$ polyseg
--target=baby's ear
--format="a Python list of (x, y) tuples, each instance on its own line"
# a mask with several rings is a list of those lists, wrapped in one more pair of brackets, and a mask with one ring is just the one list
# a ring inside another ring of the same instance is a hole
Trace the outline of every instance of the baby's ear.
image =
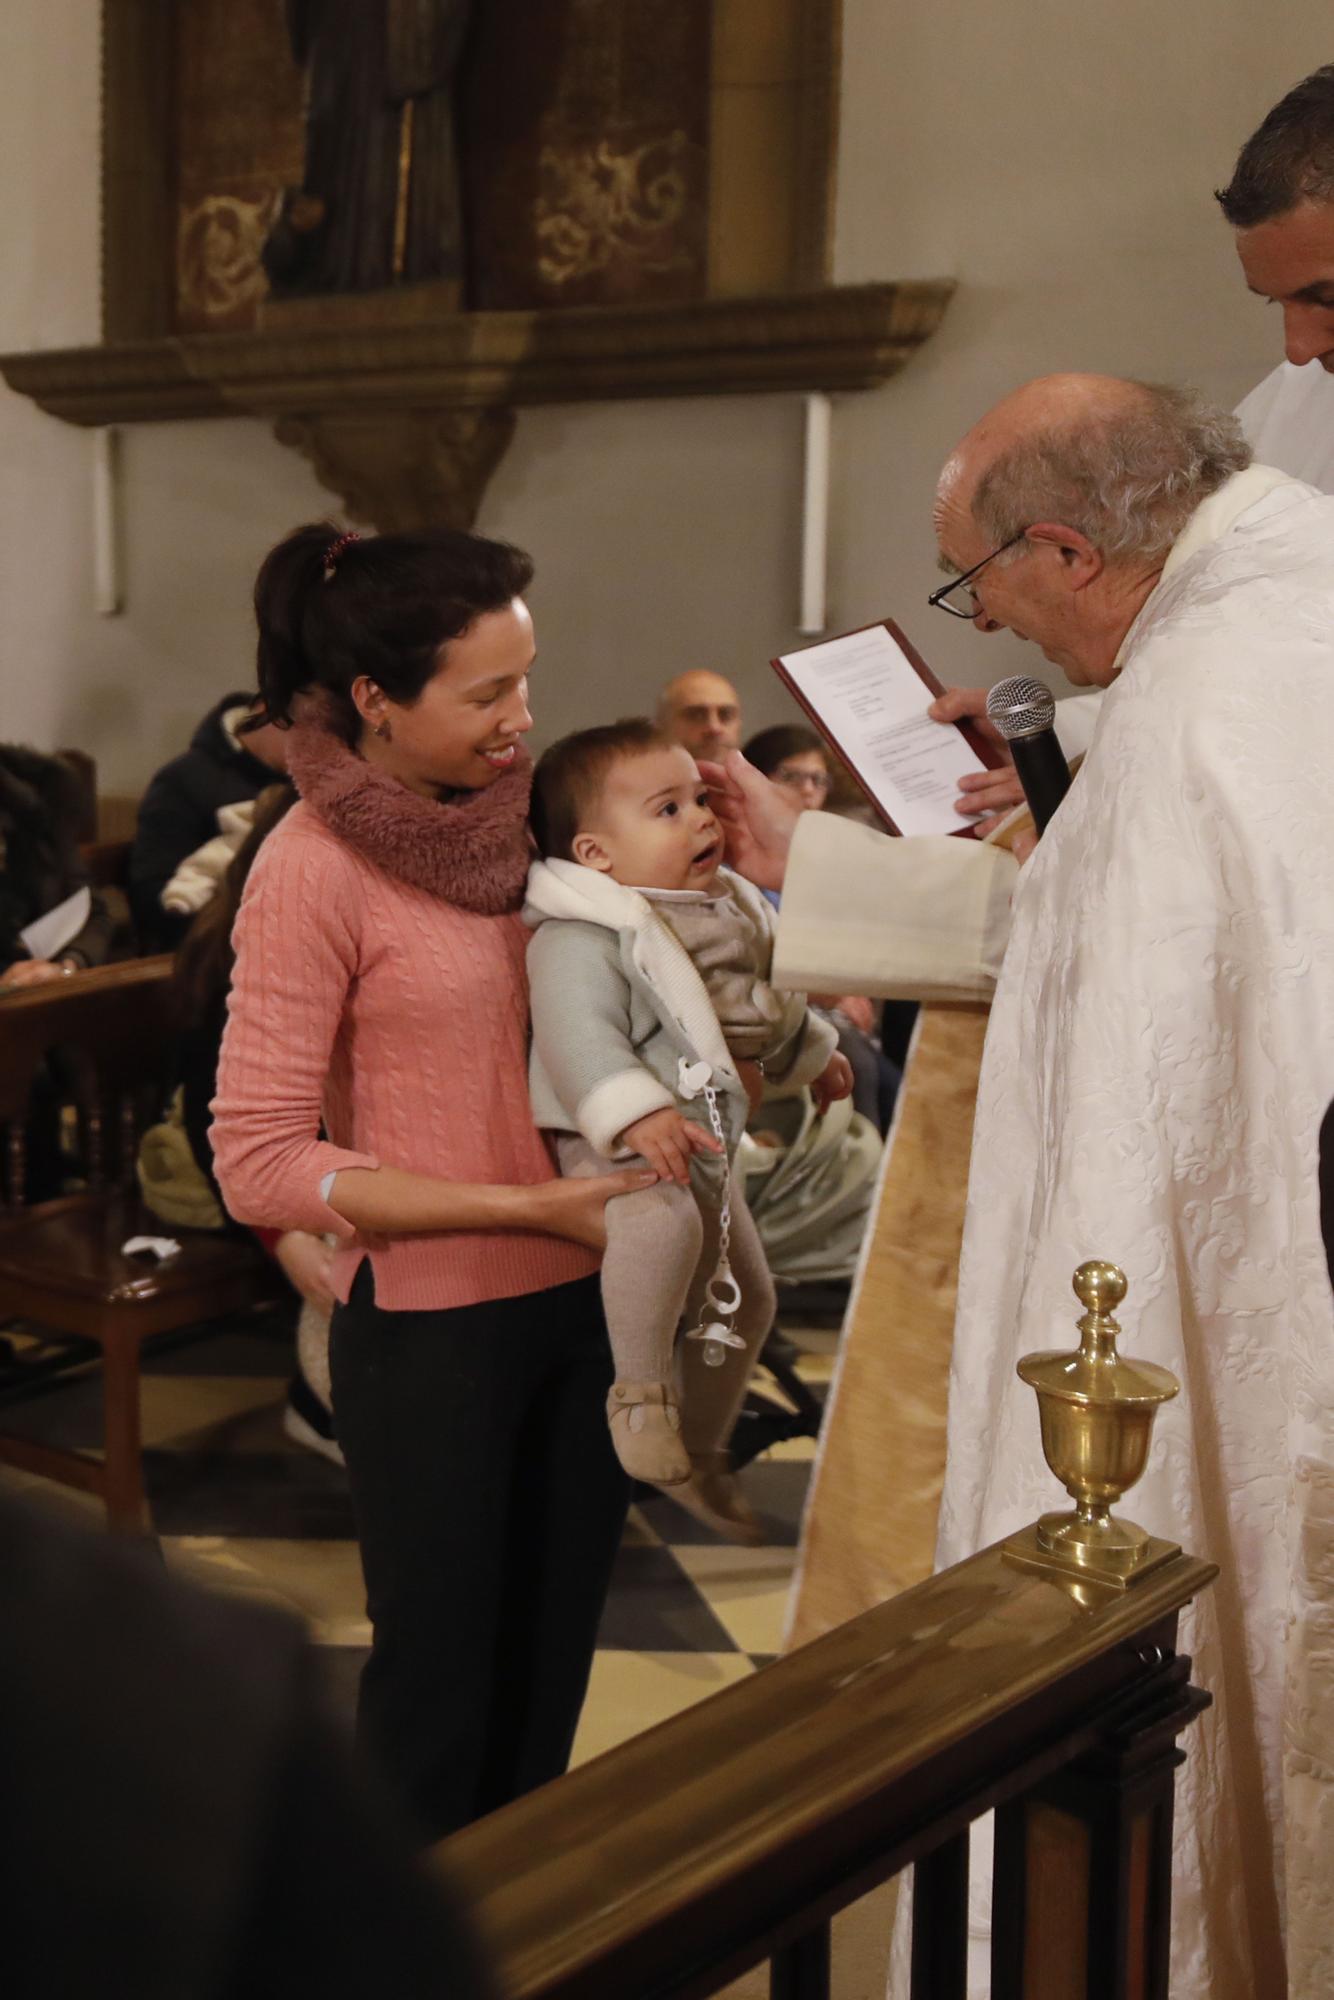
[(613, 864), (611, 857), (597, 836), (590, 833), (578, 833), (570, 846), (574, 860), (580, 865), (602, 872), (610, 872)]

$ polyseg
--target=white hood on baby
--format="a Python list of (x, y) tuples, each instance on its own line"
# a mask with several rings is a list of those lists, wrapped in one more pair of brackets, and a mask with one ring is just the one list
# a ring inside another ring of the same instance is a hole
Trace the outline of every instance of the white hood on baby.
[(524, 919), (534, 930), (544, 919), (575, 920), (630, 934), (633, 966), (666, 1005), (692, 1047), (709, 1066), (718, 1084), (736, 1090), (741, 1085), (705, 984), (683, 945), (644, 895), (598, 871), (561, 859), (534, 862), (529, 874)]

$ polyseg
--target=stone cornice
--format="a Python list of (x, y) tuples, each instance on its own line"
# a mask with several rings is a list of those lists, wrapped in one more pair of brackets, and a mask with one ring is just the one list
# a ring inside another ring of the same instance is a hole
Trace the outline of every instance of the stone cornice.
[(439, 315), (413, 322), (410, 294), (393, 320), (340, 300), (327, 320), (300, 309), (257, 332), (171, 337), (107, 346), (0, 356), (0, 370), (9, 386), (65, 422), (94, 425), (247, 414), (275, 419), (348, 409), (464, 410), (609, 399), (872, 388), (892, 376), (937, 327), (954, 288), (951, 280), (882, 283), (678, 305)]

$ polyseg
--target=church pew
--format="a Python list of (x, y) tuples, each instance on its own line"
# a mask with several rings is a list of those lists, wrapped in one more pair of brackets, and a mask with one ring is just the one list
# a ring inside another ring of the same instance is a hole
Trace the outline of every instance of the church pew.
[[(159, 1113), (170, 1080), (172, 960), (167, 956), (112, 964), (65, 980), (0, 995), (0, 1132), (4, 1138), (5, 1205), (0, 1211), (0, 1321), (16, 1319), (66, 1343), (91, 1343), (101, 1354), (104, 1454), (100, 1460), (31, 1441), (0, 1428), (0, 1460), (102, 1497), (111, 1526), (142, 1531), (149, 1525), (141, 1456), (140, 1371), (144, 1340), (204, 1324), (223, 1315), (270, 1306), (290, 1296), (280, 1272), (248, 1235), (172, 1230), (153, 1217), (139, 1198), (134, 1172), (139, 1134)], [(55, 1051), (67, 1095), (77, 1108), (88, 1175), (87, 1188), (25, 1207), (25, 1124), (35, 1078)], [(175, 1236), (180, 1252), (163, 1265), (123, 1255), (122, 1243), (139, 1234)]]

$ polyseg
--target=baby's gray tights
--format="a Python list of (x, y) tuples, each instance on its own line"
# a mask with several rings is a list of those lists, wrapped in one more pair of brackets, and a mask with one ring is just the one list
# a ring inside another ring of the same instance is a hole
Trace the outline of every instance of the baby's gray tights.
[[(681, 1405), (683, 1443), (692, 1456), (722, 1449), (732, 1433), (757, 1357), (774, 1319), (775, 1293), (756, 1225), (733, 1179), (729, 1261), (743, 1297), (732, 1326), (745, 1342), (745, 1351), (729, 1349), (722, 1367), (705, 1366), (702, 1343), (676, 1337), (684, 1313), (686, 1327), (694, 1327), (702, 1314), (705, 1288), (717, 1265), (720, 1214), (712, 1184), (702, 1193), (694, 1175), (690, 1187), (661, 1182), (645, 1190), (616, 1198), (607, 1205), (608, 1243), (601, 1274), (602, 1295), (618, 1381), (676, 1382)], [(577, 1135), (561, 1135), (556, 1142), (562, 1175), (582, 1177), (608, 1173), (611, 1164)]]

